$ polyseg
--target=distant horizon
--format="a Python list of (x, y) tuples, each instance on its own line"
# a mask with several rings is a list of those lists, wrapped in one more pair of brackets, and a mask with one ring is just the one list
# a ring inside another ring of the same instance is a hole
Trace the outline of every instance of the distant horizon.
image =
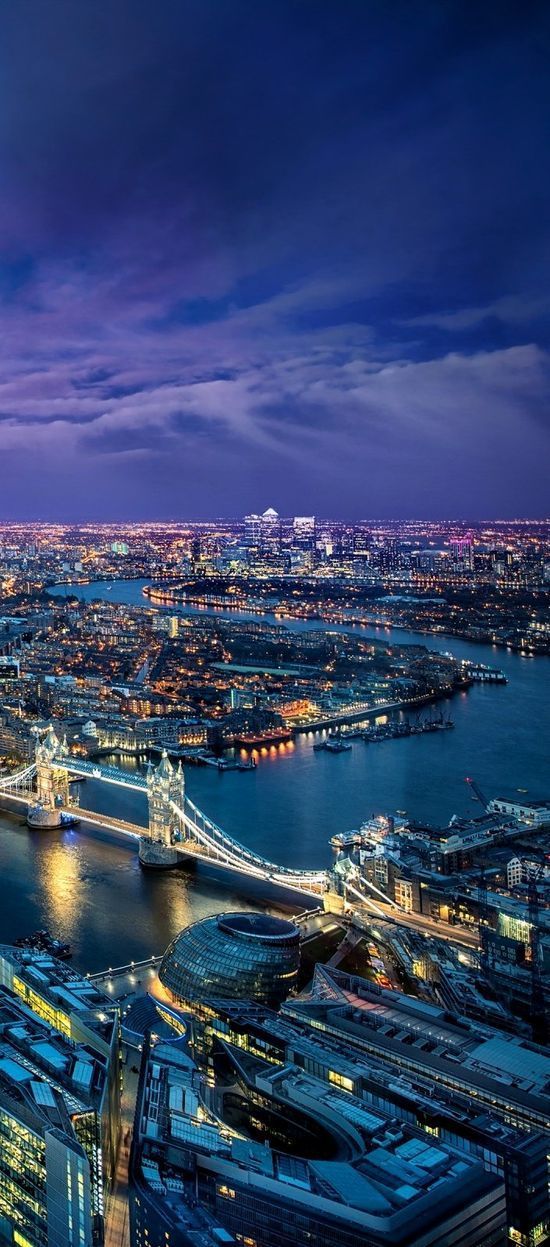
[[(311, 516), (317, 521), (328, 524), (377, 525), (429, 524), (482, 526), (491, 524), (505, 526), (517, 524), (550, 524), (550, 516), (521, 516), (509, 517), (487, 516), (476, 518), (469, 516), (456, 516), (452, 517), (436, 516), (431, 517), (410, 515), (401, 517), (365, 516), (360, 517), (340, 516), (293, 510), (285, 512), (277, 512), (278, 518), (282, 520)], [(84, 517), (77, 520), (40, 517), (0, 518), (0, 527), (39, 525), (69, 528), (84, 526), (103, 527), (137, 527), (147, 525), (169, 526), (174, 525), (213, 524), (242, 524), (247, 516), (253, 514), (261, 516), (262, 512), (251, 511), (241, 515), (219, 515), (208, 517), (176, 517), (164, 518), (152, 516), (120, 519)]]

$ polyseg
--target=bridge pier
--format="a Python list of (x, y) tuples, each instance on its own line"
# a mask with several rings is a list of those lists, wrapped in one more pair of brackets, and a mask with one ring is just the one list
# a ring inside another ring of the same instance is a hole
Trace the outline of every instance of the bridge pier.
[(31, 828), (52, 829), (62, 826), (62, 809), (70, 804), (69, 776), (66, 769), (56, 764), (56, 760), (62, 758), (67, 752), (66, 744), (61, 744), (51, 725), (42, 739), (37, 734), (35, 752), (36, 774), (36, 804), (28, 806), (27, 823)]
[[(27, 800), (16, 793), (28, 793), (33, 776), (37, 775), (39, 803), (29, 810), (27, 817), (30, 826), (45, 828), (71, 825), (64, 808), (72, 804), (69, 797), (69, 775), (88, 776), (106, 783), (147, 793), (149, 809), (149, 830), (103, 815), (82, 811), (83, 820), (124, 832), (139, 840), (139, 861), (145, 868), (164, 869), (175, 867), (183, 859), (206, 861), (248, 878), (264, 881), (275, 887), (306, 895), (319, 903), (327, 892), (335, 891), (327, 870), (297, 870), (271, 862), (231, 837), (185, 796), (183, 770), (172, 766), (165, 752), (157, 769), (150, 766), (146, 777), (139, 773), (133, 775), (118, 768), (71, 755), (65, 741), (61, 746), (52, 726), (42, 739), (38, 733), (36, 748), (36, 761), (16, 774), (0, 780), (0, 792), (13, 792), (14, 800)], [(334, 907), (335, 898), (327, 897), (328, 907)]]
[(183, 808), (184, 796), (184, 778), (181, 762), (177, 768), (173, 767), (164, 750), (160, 762), (156, 768), (149, 764), (147, 775), (147, 791), (149, 814), (149, 831), (140, 837), (139, 852), (139, 862), (142, 867), (148, 869), (171, 869), (177, 866), (179, 858), (175, 843), (180, 833), (179, 821), (173, 810), (173, 803)]

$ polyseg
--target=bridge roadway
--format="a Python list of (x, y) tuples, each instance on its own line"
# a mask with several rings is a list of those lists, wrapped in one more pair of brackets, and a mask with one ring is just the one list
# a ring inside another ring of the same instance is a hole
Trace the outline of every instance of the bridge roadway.
[[(182, 840), (174, 845), (178, 853), (201, 860), (208, 860), (223, 868), (310, 896), (318, 898), (328, 889), (327, 871), (296, 870), (278, 865), (260, 856), (228, 835), (186, 797), (181, 807), (171, 800), (171, 810), (176, 816), (184, 834)], [(63, 770), (72, 775), (91, 778), (123, 788), (147, 792), (147, 778), (139, 774), (132, 774), (112, 766), (101, 766), (88, 760), (76, 758), (64, 751), (52, 755), (48, 762), (53, 770)], [(37, 766), (32, 764), (16, 774), (0, 779), (0, 792), (24, 804), (32, 799), (30, 785)], [(135, 838), (147, 835), (147, 828), (79, 808), (78, 813), (82, 821), (126, 834)]]
[[(273, 872), (260, 874), (245, 862), (238, 863), (234, 860), (227, 861), (212, 851), (208, 852), (205, 846), (190, 839), (174, 843), (173, 847), (183, 859), (191, 857), (198, 861), (208, 862), (228, 871), (237, 872), (248, 875), (253, 878), (263, 879), (278, 886), (285, 887), (292, 891), (298, 891), (318, 898), (320, 889), (301, 882), (299, 876), (289, 873), (287, 878), (283, 873), (283, 868), (273, 867)], [(123, 833), (135, 840), (148, 833), (146, 827), (119, 820), (107, 815), (84, 810), (80, 807), (65, 807), (65, 812), (75, 815), (80, 821), (105, 829)]]
[[(229, 872), (238, 873), (320, 900), (329, 885), (328, 871), (293, 870), (270, 862), (230, 837), (186, 797), (183, 809), (171, 801), (171, 806), (185, 833), (184, 839), (173, 846), (182, 857), (209, 862)], [(424, 936), (432, 935), (472, 948), (479, 948), (479, 931), (453, 928), (447, 932), (440, 924), (415, 913), (406, 913), (363, 877), (347, 885), (346, 889), (364, 908), (366, 916), (382, 918), (414, 929)], [(52, 765), (69, 773), (98, 779), (104, 782), (144, 792), (147, 788), (146, 778), (141, 775), (133, 775), (114, 766), (99, 766), (95, 763), (63, 754), (53, 759)], [(147, 828), (111, 816), (69, 806), (66, 812), (76, 814), (82, 822), (126, 835), (134, 841), (147, 834)], [(35, 769), (32, 764), (14, 776), (0, 778), (0, 791), (11, 800), (27, 805), (32, 797), (28, 785)], [(371, 893), (357, 889), (357, 882), (361, 882)], [(25, 786), (24, 790), (17, 792), (18, 781)]]
[[(294, 870), (279, 866), (258, 855), (229, 836), (186, 797), (182, 808), (171, 802), (172, 811), (176, 814), (185, 833), (183, 841), (173, 846), (183, 855), (212, 861), (225, 869), (268, 881), (273, 884), (315, 896), (322, 895), (328, 884), (327, 871)], [(52, 766), (63, 769), (72, 774), (94, 778), (113, 785), (140, 791), (147, 792), (147, 781), (145, 775), (131, 774), (113, 766), (105, 766), (65, 754), (52, 758)], [(128, 826), (119, 828), (135, 835), (146, 835), (146, 829)], [(114, 826), (119, 820), (111, 820), (108, 815), (102, 826)], [(84, 815), (88, 821), (95, 821)]]
[(362, 903), (363, 911), (358, 914), (356, 907), (353, 912), (352, 922), (356, 922), (360, 920), (372, 929), (376, 927), (377, 919), (394, 926), (412, 929), (425, 938), (434, 938), (475, 951), (480, 950), (479, 928), (477, 924), (470, 928), (459, 926), (451, 926), (414, 912), (406, 912), (399, 908), (377, 900), (375, 904), (372, 899), (350, 886), (348, 891), (353, 899), (354, 906)]

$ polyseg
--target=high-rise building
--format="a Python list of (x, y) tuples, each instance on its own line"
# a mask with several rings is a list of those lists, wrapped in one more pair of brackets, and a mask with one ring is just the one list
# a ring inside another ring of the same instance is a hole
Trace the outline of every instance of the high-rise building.
[(244, 537), (246, 545), (258, 549), (263, 553), (279, 553), (281, 548), (281, 522), (278, 513), (272, 508), (268, 508), (261, 516), (253, 513), (244, 517)]
[(120, 1123), (119, 1010), (89, 982), (46, 954), (0, 947), (0, 1238), (0, 1242), (19, 1247), (97, 1247), (104, 1242), (105, 1201), (113, 1180)]
[(316, 521), (314, 516), (303, 516), (299, 517), (295, 517), (293, 521), (293, 537), (295, 544), (301, 545), (312, 546), (315, 540)]
[(457, 571), (472, 571), (474, 568), (474, 548), (472, 535), (469, 533), (465, 535), (454, 539), (450, 542), (451, 560), (453, 565)]
[(384, 542), (378, 554), (378, 564), (381, 571), (394, 572), (399, 568), (399, 549), (397, 543), (393, 538)]
[(252, 513), (244, 517), (244, 540), (246, 545), (252, 547), (259, 547), (261, 539), (261, 518), (258, 514)]
[(279, 553), (281, 546), (281, 522), (278, 514), (273, 508), (269, 508), (261, 515), (261, 547), (264, 552)]

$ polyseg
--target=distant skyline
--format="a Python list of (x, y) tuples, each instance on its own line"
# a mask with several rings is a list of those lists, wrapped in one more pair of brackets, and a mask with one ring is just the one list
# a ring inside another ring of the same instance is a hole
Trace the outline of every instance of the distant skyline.
[(342, 0), (332, 3), (201, 0), (112, 0), (108, 6), (29, 0), (0, 9), (0, 516), (3, 520), (102, 521), (236, 518), (273, 504), (281, 514), (315, 514), (339, 519), (507, 519), (548, 514), (550, 359), (550, 177), (548, 172), (550, 9), (546, 3), (465, 4), (463, 0)]
[[(354, 519), (341, 515), (327, 513), (314, 515), (317, 525), (369, 525), (374, 528), (387, 526), (426, 525), (433, 528), (440, 524), (443, 528), (470, 528), (477, 530), (492, 526), (512, 527), (519, 526), (547, 528), (550, 524), (550, 516), (485, 517), (473, 518), (466, 516), (434, 517), (430, 519), (412, 515), (399, 518), (387, 517), (360, 516)], [(235, 526), (243, 523), (246, 516), (230, 515), (211, 516), (207, 518), (194, 516), (183, 517), (174, 515), (163, 518), (153, 515), (136, 519), (122, 518), (114, 519), (106, 516), (99, 520), (82, 515), (78, 520), (46, 519), (42, 517), (26, 517), (11, 520), (0, 515), (0, 528), (21, 527), (27, 525), (35, 527), (46, 527), (53, 526), (75, 528), (83, 527), (100, 528), (153, 527), (157, 525), (161, 526), (226, 525)], [(292, 520), (298, 516), (298, 512), (281, 512), (278, 517), (282, 521)]]

